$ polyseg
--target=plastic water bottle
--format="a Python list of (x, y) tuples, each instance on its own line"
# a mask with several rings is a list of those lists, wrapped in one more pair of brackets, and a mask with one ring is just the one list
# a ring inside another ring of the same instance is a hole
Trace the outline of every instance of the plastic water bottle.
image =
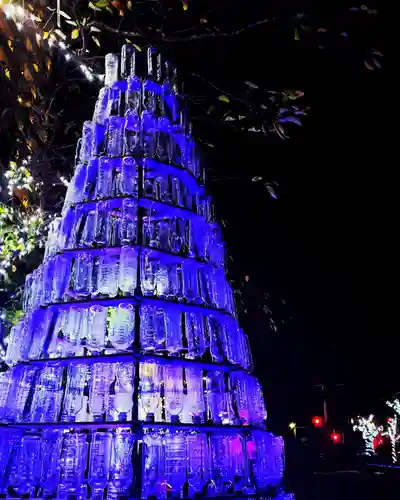
[(171, 432), (165, 436), (165, 447), (164, 452), (165, 466), (165, 479), (172, 497), (178, 498), (182, 496), (182, 491), (183, 487), (186, 482), (187, 454), (186, 434), (181, 431), (174, 431), (176, 432)]
[(210, 419), (217, 424), (232, 424), (234, 420), (234, 414), (231, 399), (231, 395), (226, 385), (223, 373), (217, 372), (210, 372), (207, 377), (207, 405)]
[(64, 204), (67, 205), (74, 203), (83, 202), (83, 197), (86, 175), (86, 164), (80, 162), (75, 168), (75, 172), (73, 177), (71, 181), (69, 182), (65, 198)]
[(85, 483), (85, 474), (88, 451), (88, 445), (86, 441), (87, 434), (69, 433), (64, 436), (61, 457), (61, 468), (60, 483), (58, 489), (58, 499), (66, 499), (72, 494), (76, 500), (85, 500), (87, 487)]
[(210, 480), (211, 459), (207, 441), (207, 436), (203, 433), (188, 433), (187, 438), (187, 458), (188, 462), (187, 467), (187, 472), (189, 492), (189, 497), (201, 494), (203, 490)]
[(113, 370), (110, 364), (96, 363), (91, 367), (91, 371), (89, 387), (89, 409), (95, 421), (101, 422), (105, 413), (107, 412), (109, 405), (110, 386)]
[(215, 484), (217, 494), (223, 494), (231, 491), (234, 481), (234, 472), (231, 468), (230, 459), (230, 450), (229, 443), (230, 437), (225, 435), (211, 435), (210, 442), (212, 461), (212, 479)]
[(93, 123), (90, 121), (85, 121), (83, 125), (82, 138), (79, 158), (81, 162), (86, 162), (90, 160), (92, 148), (93, 138)]
[(158, 409), (161, 404), (161, 385), (163, 374), (163, 370), (161, 366), (155, 363), (148, 362), (144, 362), (139, 364), (139, 416), (142, 420), (153, 421), (155, 420), (155, 416)]
[[(0, 373), (0, 420), (1, 422), (5, 421), (5, 417), (8, 410), (9, 410), (7, 402), (9, 395), (10, 390), (13, 379), (12, 375), (14, 370), (13, 367), (7, 371)], [(1, 454), (2, 448), (0, 448), (0, 457), (2, 456)]]
[[(138, 109), (135, 107), (127, 110), (125, 117), (125, 131), (124, 154), (131, 155), (137, 153), (139, 149), (140, 145), (140, 117), (138, 113)], [(128, 84), (128, 90), (129, 88), (129, 82)]]
[(86, 174), (83, 191), (83, 201), (88, 201), (94, 199), (95, 197), (99, 167), (99, 158), (91, 158), (88, 163), (86, 169)]
[(67, 385), (64, 398), (61, 419), (64, 422), (75, 422), (77, 414), (82, 410), (84, 392), (87, 375), (87, 365), (73, 365), (68, 367), (67, 378)]
[(155, 274), (155, 281), (154, 294), (161, 298), (165, 298), (169, 295), (169, 283), (168, 266), (164, 264), (160, 261), (158, 261), (158, 265)]
[(147, 351), (155, 350), (157, 346), (156, 333), (155, 314), (156, 310), (154, 306), (140, 305), (140, 333), (141, 349)]
[(133, 476), (132, 457), (132, 450), (134, 441), (134, 437), (130, 429), (116, 429), (112, 446), (111, 463), (111, 480), (112, 484), (117, 491), (119, 495), (129, 497), (129, 490), (132, 483)]
[(85, 297), (89, 296), (92, 292), (93, 288), (92, 283), (93, 259), (91, 255), (84, 253), (79, 254), (75, 260), (73, 267), (73, 288), (75, 293), (80, 296)]
[(183, 409), (183, 377), (182, 368), (178, 366), (166, 366), (164, 369), (164, 391), (165, 407), (168, 421), (179, 422), (180, 420), (180, 414)]
[(106, 253), (100, 257), (97, 284), (97, 289), (99, 294), (110, 297), (116, 297), (118, 293), (119, 266), (118, 261), (118, 256), (112, 255)]
[(146, 499), (155, 497), (158, 498), (165, 494), (164, 488), (164, 448), (162, 442), (162, 435), (155, 431), (151, 432), (146, 432), (143, 438), (144, 448), (143, 486), (142, 496)]
[(141, 275), (141, 286), (143, 295), (148, 296), (154, 295), (155, 291), (155, 284), (156, 274), (158, 266), (158, 261), (150, 260), (147, 255), (143, 255), (141, 260), (142, 264)]
[(166, 332), (165, 343), (165, 347), (169, 354), (176, 355), (183, 348), (182, 344), (181, 321), (181, 313), (175, 308), (165, 309), (165, 328)]
[(93, 122), (105, 126), (110, 113), (110, 88), (104, 87), (100, 89), (98, 98), (96, 102), (95, 107), (93, 118)]
[(124, 351), (128, 349), (132, 345), (134, 338), (135, 314), (134, 306), (131, 304), (119, 304), (119, 306), (111, 311), (110, 324), (109, 339), (112, 344), (117, 350)]
[(133, 404), (133, 389), (134, 367), (132, 363), (119, 363), (117, 369), (115, 389), (114, 407), (118, 414), (118, 421), (125, 421), (128, 419), (128, 415), (132, 408)]
[(41, 445), (41, 456), (42, 468), (41, 485), (43, 489), (43, 498), (55, 498), (57, 489), (59, 483), (60, 471), (60, 459), (63, 433), (59, 430), (44, 430), (42, 434)]
[(62, 219), (60, 228), (59, 239), (59, 243), (60, 249), (75, 248), (75, 234), (74, 230), (75, 214), (75, 208), (68, 208), (64, 213)]
[(160, 249), (164, 250), (165, 251), (169, 251), (171, 250), (170, 245), (170, 225), (169, 221), (165, 220), (164, 221), (160, 221), (158, 224), (158, 236)]
[(19, 447), (13, 458), (9, 480), (9, 484), (20, 497), (27, 495), (32, 496), (37, 485), (39, 484), (41, 473), (40, 467), (37, 467), (41, 460), (40, 453), (41, 448), (40, 443), (40, 434), (36, 433), (27, 433), (22, 436)]
[(223, 362), (224, 358), (222, 338), (221, 326), (217, 319), (212, 316), (208, 316), (206, 320), (206, 324), (208, 332), (209, 343), (210, 343), (209, 347), (211, 356), (214, 362)]
[(97, 181), (96, 190), (96, 198), (101, 199), (107, 198), (111, 196), (112, 192), (113, 180), (113, 164), (111, 159), (106, 157), (102, 157), (99, 161)]
[(136, 201), (128, 199), (123, 200), (122, 211), (121, 236), (121, 241), (122, 245), (131, 245), (136, 243), (136, 217), (137, 205)]
[(107, 308), (99, 305), (94, 305), (90, 307), (88, 322), (88, 329), (87, 346), (90, 351), (94, 354), (99, 354), (102, 349), (104, 349), (105, 342), (107, 314)]
[(104, 490), (108, 484), (109, 474), (111, 463), (112, 434), (109, 430), (104, 432), (94, 432), (92, 435), (89, 460), (88, 483), (92, 492), (91, 499), (94, 500), (103, 500)]
[(195, 313), (185, 313), (185, 325), (186, 335), (188, 346), (188, 352), (186, 357), (190, 359), (197, 359), (201, 357), (204, 353), (206, 348), (204, 334), (203, 322), (203, 318), (201, 314)]
[(58, 366), (46, 366), (41, 373), (38, 382), (36, 386), (32, 404), (31, 412), (32, 418), (34, 422), (57, 422), (60, 411), (62, 392), (62, 368)]
[(135, 160), (131, 157), (127, 157), (122, 160), (121, 174), (120, 193), (121, 195), (130, 196), (137, 194), (137, 164)]
[(123, 293), (125, 295), (134, 295), (137, 282), (137, 265), (138, 257), (137, 253), (135, 249), (130, 247), (123, 247), (120, 254), (120, 261), (119, 284), (119, 288)]
[(97, 205), (96, 214), (96, 224), (95, 241), (98, 246), (101, 247), (110, 245), (111, 241), (112, 226), (111, 223), (109, 204), (108, 202), (102, 202)]
[(201, 423), (204, 419), (205, 405), (203, 385), (203, 374), (201, 368), (193, 367), (185, 368), (187, 387), (187, 393), (184, 398), (184, 410), (186, 415), (190, 416), (190, 420), (186, 423)]
[(185, 299), (190, 303), (200, 303), (201, 299), (199, 293), (198, 270), (195, 264), (189, 261), (184, 261), (182, 264), (183, 286), (183, 294)]
[(118, 82), (118, 71), (119, 59), (117, 55), (112, 53), (108, 53), (105, 57), (105, 72), (106, 70), (104, 84), (108, 87), (112, 87), (114, 83)]
[(124, 138), (125, 118), (117, 116), (111, 116), (108, 123), (107, 138), (107, 154), (112, 157), (117, 157), (122, 156), (123, 152), (124, 142)]
[(33, 387), (36, 373), (36, 368), (31, 367), (27, 367), (21, 370), (21, 375), (18, 379), (14, 379), (14, 382), (18, 384), (17, 392), (14, 410), (15, 410), (15, 419), (17, 422), (21, 422), (24, 420), (29, 420), (28, 408), (29, 404), (29, 395)]
[(88, 247), (92, 247), (95, 241), (96, 219), (96, 210), (91, 210), (86, 213), (86, 218), (84, 228), (82, 234), (82, 245)]

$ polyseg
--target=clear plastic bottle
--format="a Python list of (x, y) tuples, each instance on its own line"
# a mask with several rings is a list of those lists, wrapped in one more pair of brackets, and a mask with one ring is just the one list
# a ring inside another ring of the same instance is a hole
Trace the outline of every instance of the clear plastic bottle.
[(186, 482), (187, 466), (187, 446), (185, 433), (181, 431), (171, 431), (166, 434), (164, 440), (165, 480), (168, 485), (169, 493), (173, 499), (181, 497), (183, 488)]
[(134, 154), (138, 151), (140, 144), (140, 119), (137, 108), (131, 108), (126, 111), (125, 120), (125, 131), (124, 154)]
[(120, 193), (121, 195), (130, 196), (136, 194), (137, 186), (137, 164), (135, 160), (131, 157), (127, 157), (122, 160), (121, 174)]
[(88, 328), (88, 335), (86, 344), (89, 350), (94, 354), (98, 354), (104, 349), (107, 324), (107, 308), (99, 305), (94, 305), (90, 307), (89, 315)]
[(117, 55), (112, 53), (108, 53), (105, 57), (105, 77), (104, 84), (108, 87), (112, 87), (118, 80), (118, 72), (119, 60)]
[(141, 271), (141, 284), (142, 292), (145, 296), (149, 296), (154, 295), (155, 291), (155, 282), (158, 265), (158, 261), (153, 260), (149, 259), (147, 255), (143, 255), (141, 260), (142, 264)]
[(155, 307), (151, 306), (141, 305), (140, 310), (140, 331), (141, 349), (146, 351), (150, 351), (155, 349), (157, 345), (156, 335), (155, 312), (156, 312)]
[(210, 438), (210, 442), (212, 461), (212, 479), (215, 484), (216, 492), (218, 494), (222, 494), (231, 492), (234, 481), (234, 471), (231, 466), (229, 441), (230, 437), (226, 435), (213, 434)]
[(111, 364), (95, 363), (91, 368), (89, 388), (89, 410), (95, 421), (99, 421), (101, 422), (109, 407), (110, 386), (113, 373)]
[(168, 420), (174, 422), (180, 422), (180, 415), (183, 409), (183, 376), (182, 367), (178, 366), (166, 366), (164, 369), (164, 395), (166, 415)]
[(125, 295), (134, 295), (137, 281), (137, 265), (138, 257), (137, 253), (135, 249), (130, 247), (122, 247), (120, 255), (120, 263), (119, 284), (119, 288), (123, 293)]
[(134, 367), (132, 363), (119, 363), (117, 369), (115, 389), (114, 407), (118, 414), (118, 421), (126, 421), (133, 406), (133, 389)]
[(187, 260), (182, 263), (183, 287), (183, 293), (184, 297), (188, 302), (199, 303), (201, 302), (199, 291), (198, 270), (195, 264)]
[(108, 123), (107, 138), (107, 154), (112, 157), (119, 157), (123, 154), (124, 142), (124, 136), (125, 118), (117, 116), (111, 116)]
[(134, 437), (130, 429), (121, 429), (116, 429), (112, 446), (111, 463), (111, 480), (112, 484), (120, 496), (130, 497), (129, 492), (132, 482), (133, 477), (132, 456), (132, 450), (134, 441)]
[(88, 369), (87, 365), (72, 365), (68, 367), (67, 378), (67, 384), (64, 397), (61, 418), (62, 422), (75, 422), (77, 414), (79, 413), (83, 405), (83, 401), (84, 391), (88, 373)]
[(72, 495), (77, 500), (85, 500), (87, 492), (87, 487), (85, 483), (85, 474), (88, 450), (88, 445), (86, 441), (87, 434), (69, 433), (64, 435), (61, 458), (61, 469), (60, 482), (58, 488), (58, 499), (66, 499)]
[(96, 214), (96, 222), (95, 241), (97, 245), (101, 247), (105, 246), (110, 245), (111, 241), (111, 235), (112, 229), (110, 213), (109, 204), (108, 202), (102, 202), (97, 205)]
[(143, 439), (144, 447), (143, 487), (143, 491), (142, 496), (147, 500), (149, 497), (154, 498), (160, 498), (165, 496), (164, 463), (164, 447), (162, 442), (163, 438), (162, 434), (156, 431), (148, 432), (146, 432)]
[(187, 468), (187, 472), (189, 491), (189, 498), (204, 492), (204, 489), (210, 481), (211, 459), (207, 440), (207, 436), (203, 433), (192, 432), (187, 434), (187, 455), (188, 461)]
[(80, 153), (79, 157), (81, 162), (87, 162), (90, 160), (91, 156), (93, 140), (93, 129), (94, 129), (92, 121), (85, 121), (83, 125), (82, 137), (81, 144)]
[(185, 313), (185, 325), (186, 335), (188, 346), (188, 352), (186, 357), (190, 359), (197, 359), (202, 357), (204, 353), (206, 348), (205, 341), (202, 315), (198, 313)]
[(18, 370), (22, 373), (18, 379), (14, 379), (18, 386), (15, 404), (15, 421), (20, 422), (26, 420), (30, 421), (27, 406), (29, 406), (29, 395), (34, 383), (37, 368), (27, 366), (21, 370)]
[(41, 459), (40, 453), (41, 449), (40, 442), (40, 434), (36, 433), (27, 433), (22, 436), (18, 449), (13, 458), (9, 479), (9, 484), (20, 497), (27, 495), (32, 496), (37, 485), (39, 484), (41, 473), (40, 467), (38, 465)]
[(97, 290), (100, 295), (111, 297), (116, 297), (118, 293), (119, 265), (118, 260), (118, 256), (106, 253), (100, 257), (99, 264), (97, 286)]
[(169, 308), (165, 310), (165, 325), (166, 335), (165, 346), (167, 350), (169, 355), (175, 355), (184, 348), (182, 344), (181, 321), (181, 312), (174, 308)]
[(83, 193), (83, 201), (93, 200), (96, 196), (97, 182), (99, 171), (99, 158), (91, 158), (88, 163), (87, 166), (85, 182)]
[(92, 292), (93, 287), (92, 286), (93, 258), (90, 254), (85, 253), (81, 253), (76, 257), (73, 267), (73, 288), (75, 293), (79, 296), (84, 297), (88, 297)]
[(161, 385), (163, 374), (163, 370), (161, 366), (155, 363), (148, 362), (144, 362), (139, 364), (139, 417), (144, 420), (153, 421), (155, 420), (156, 413), (161, 403)]
[(186, 375), (187, 393), (184, 397), (184, 414), (190, 416), (190, 419), (187, 423), (200, 423), (204, 420), (205, 404), (203, 384), (203, 374), (201, 368), (193, 367), (185, 368)]
[(121, 241), (122, 245), (132, 245), (136, 243), (136, 220), (137, 204), (135, 200), (125, 199), (124, 201), (123, 199), (122, 210), (121, 235)]
[(96, 102), (95, 107), (93, 118), (93, 122), (104, 126), (109, 118), (110, 110), (110, 88), (104, 87), (100, 89), (98, 98)]
[(131, 304), (120, 303), (119, 306), (111, 311), (109, 335), (109, 339), (112, 344), (117, 350), (124, 351), (132, 345), (134, 338), (135, 314), (134, 306)]
[(59, 430), (44, 430), (42, 434), (41, 445), (41, 456), (42, 466), (41, 485), (43, 489), (43, 498), (53, 498), (56, 496), (57, 488), (59, 483), (60, 471), (61, 468), (60, 461), (61, 450), (63, 438), (63, 433)]
[(57, 422), (60, 412), (62, 393), (62, 367), (50, 365), (43, 368), (36, 386), (31, 409), (31, 413), (33, 422)]
[(97, 214), (95, 210), (88, 210), (82, 235), (82, 244), (87, 247), (92, 247), (95, 241), (96, 221)]
[(104, 490), (108, 484), (111, 461), (112, 435), (110, 431), (106, 431), (104, 432), (93, 432), (91, 441), (89, 461), (88, 482), (92, 493), (91, 498), (93, 500), (103, 500)]

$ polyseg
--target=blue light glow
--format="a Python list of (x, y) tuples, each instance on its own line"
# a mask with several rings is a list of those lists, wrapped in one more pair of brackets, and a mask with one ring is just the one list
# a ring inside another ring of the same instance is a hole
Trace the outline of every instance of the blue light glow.
[[(0, 375), (0, 495), (30, 498), (90, 499), (95, 500), (129, 498), (191, 498), (201, 496), (248, 498), (281, 481), (284, 463), (283, 440), (265, 431), (266, 411), (260, 383), (251, 374), (252, 360), (246, 335), (238, 326), (232, 290), (225, 276), (225, 247), (204, 182), (204, 176), (193, 140), (178, 112), (178, 99), (168, 79), (164, 82), (130, 76), (119, 82), (117, 57), (106, 56), (107, 86), (100, 91), (92, 120), (84, 123), (75, 175), (69, 184), (61, 217), (51, 224), (43, 263), (26, 279), (23, 302), (25, 317), (11, 330), (5, 359), (10, 369)], [(124, 47), (124, 57), (133, 52)], [(151, 62), (156, 54), (149, 50)]]

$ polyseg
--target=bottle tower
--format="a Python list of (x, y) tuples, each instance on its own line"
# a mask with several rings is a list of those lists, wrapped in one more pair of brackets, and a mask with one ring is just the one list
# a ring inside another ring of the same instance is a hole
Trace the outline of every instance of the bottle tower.
[(280, 485), (284, 466), (283, 441), (265, 430), (266, 411), (260, 384), (251, 374), (252, 364), (248, 341), (237, 321), (232, 291), (226, 279), (224, 243), (205, 184), (205, 178), (185, 114), (181, 112), (175, 70), (150, 48), (145, 55), (126, 44), (120, 57), (107, 54), (104, 87), (100, 90), (92, 120), (84, 123), (73, 178), (69, 185), (61, 217), (54, 220), (50, 228), (43, 262), (26, 280), (24, 292), (24, 319), (11, 329), (5, 359), (9, 369), (0, 374), (0, 498), (54, 498), (73, 500), (199, 498), (210, 497), (267, 498), (265, 492)]

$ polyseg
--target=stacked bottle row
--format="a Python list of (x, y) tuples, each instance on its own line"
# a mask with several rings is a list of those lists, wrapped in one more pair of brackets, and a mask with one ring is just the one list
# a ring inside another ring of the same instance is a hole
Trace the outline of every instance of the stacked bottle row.
[[(140, 295), (200, 305), (223, 310), (234, 316), (235, 313), (232, 290), (226, 279), (224, 269), (208, 266), (190, 259), (169, 263), (169, 257), (159, 254), (151, 258), (152, 252), (145, 252), (139, 260), (136, 248), (124, 247), (120, 251), (104, 250), (98, 255), (91, 252), (81, 252), (76, 255), (62, 254), (46, 258), (43, 263), (32, 274), (27, 276), (24, 290), (23, 307), (26, 312), (52, 303), (67, 302), (99, 297), (99, 298)], [(140, 287), (137, 287), (138, 261), (140, 265)]]
[(186, 177), (178, 170), (170, 169), (165, 172), (165, 167), (150, 160), (143, 160), (144, 178), (141, 185), (139, 179), (139, 167), (135, 159), (131, 157), (115, 158), (102, 157), (93, 159), (86, 163), (77, 165), (74, 176), (69, 184), (65, 200), (66, 206), (79, 203), (85, 203), (91, 201), (122, 197), (136, 197), (140, 194), (145, 197), (176, 206), (205, 216), (207, 221), (213, 218), (210, 199), (204, 195), (204, 191), (192, 181), (190, 190), (182, 180)]
[[(174, 356), (190, 359), (239, 365), (248, 370), (252, 369), (252, 361), (247, 338), (235, 321), (211, 315), (204, 315), (200, 312), (182, 312), (179, 307), (160, 307), (152, 305), (121, 303), (116, 302), (115, 306), (89, 305), (85, 307), (70, 307), (66, 309), (40, 309), (29, 314), (10, 330), (5, 360), (11, 365), (17, 362), (42, 358), (59, 358), (83, 355), (91, 356), (126, 351)], [(140, 320), (139, 329), (135, 328), (136, 320)]]
[(115, 81), (111, 87), (104, 87), (99, 94), (92, 121), (86, 121), (83, 126), (81, 145), (78, 156), (81, 162), (89, 162), (92, 158), (106, 155), (110, 157), (133, 156), (153, 159), (160, 162), (187, 169), (198, 179), (203, 175), (194, 143), (190, 135), (186, 133), (183, 113), (179, 124), (179, 114), (169, 106), (171, 90), (168, 84), (162, 87), (154, 82), (148, 80), (143, 83), (135, 77), (129, 77), (127, 81)]
[[(74, 498), (78, 500), (89, 498), (95, 500), (140, 497), (146, 499), (191, 497), (246, 493), (278, 484), (284, 465), (282, 440), (266, 432), (256, 430), (245, 436), (238, 434), (207, 434), (200, 432), (145, 430), (143, 437), (136, 436), (130, 429), (119, 428), (114, 430), (93, 430), (88, 433), (56, 430), (30, 431), (21, 432), (16, 430), (0, 431), (0, 465), (2, 472), (0, 479), (0, 494), (7, 494), (27, 498)], [(143, 478), (134, 477), (135, 461), (142, 461)]]
[(0, 421), (5, 423), (20, 422), (30, 423), (85, 422), (121, 422), (134, 420), (132, 414), (134, 403), (138, 402), (138, 419), (142, 421), (192, 424), (229, 425), (248, 425), (263, 426), (266, 416), (262, 390), (256, 378), (242, 371), (227, 373), (216, 371), (206, 371), (197, 366), (184, 367), (147, 361), (136, 364), (130, 362), (98, 363), (88, 364), (83, 363), (65, 366), (53, 362), (41, 367), (30, 365), (19, 365), (0, 375)]
[(62, 221), (57, 221), (59, 227), (55, 228), (59, 234), (57, 240), (52, 237), (50, 254), (60, 250), (80, 248), (100, 248), (115, 246), (138, 244), (176, 254), (181, 254), (213, 262), (220, 265), (224, 265), (224, 246), (221, 242), (220, 231), (216, 224), (207, 224), (201, 216), (184, 217), (181, 212), (168, 213), (169, 209), (164, 213), (150, 209), (143, 216), (143, 228), (139, 227), (137, 214), (138, 204), (136, 200), (124, 198), (89, 204), (79, 204), (65, 211)]

